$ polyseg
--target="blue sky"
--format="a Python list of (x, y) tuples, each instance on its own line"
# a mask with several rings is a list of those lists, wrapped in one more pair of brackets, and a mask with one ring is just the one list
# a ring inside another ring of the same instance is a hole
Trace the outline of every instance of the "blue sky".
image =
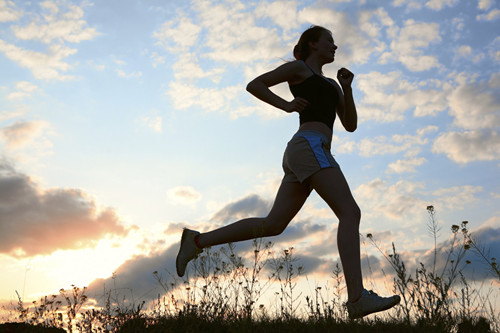
[[(384, 2), (363, 0), (305, 1), (151, 1), (39, 1), (25, 2), (0, 0), (0, 242), (0, 263), (4, 270), (0, 299), (15, 300), (15, 289), (32, 298), (73, 284), (98, 286), (94, 279), (108, 279), (116, 270), (126, 286), (147, 292), (159, 286), (140, 282), (154, 270), (172, 269), (182, 226), (208, 230), (243, 217), (266, 214), (282, 177), (281, 160), (285, 145), (299, 125), (296, 114), (290, 115), (261, 103), (245, 91), (246, 84), (254, 77), (293, 58), (291, 52), (301, 32), (314, 23), (331, 29), (338, 48), (335, 62), (323, 69), (332, 78), (341, 66), (355, 73), (354, 94), (359, 116), (358, 131), (350, 134), (335, 124), (332, 151), (344, 171), (363, 213), (361, 234), (371, 233), (388, 250), (393, 240), (411, 263), (425, 260), (425, 251), (433, 245), (427, 230), (427, 205), (435, 205), (441, 228), (439, 242), (447, 241), (451, 225), (468, 219), (471, 228), (498, 259), (500, 239), (500, 135), (500, 7), (497, 1), (417, 0)], [(309, 275), (320, 279), (328, 275), (337, 259), (335, 216), (314, 194), (284, 234), (272, 239), (277, 249), (294, 245)], [(272, 89), (285, 98), (292, 98), (285, 83)], [(477, 264), (475, 279), (487, 279)], [(364, 255), (378, 255), (370, 246), (364, 248)]]

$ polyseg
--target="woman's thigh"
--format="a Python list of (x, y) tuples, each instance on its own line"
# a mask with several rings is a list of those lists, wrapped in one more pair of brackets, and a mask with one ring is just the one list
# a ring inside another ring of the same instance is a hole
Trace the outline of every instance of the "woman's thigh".
[(360, 219), (360, 210), (352, 194), (348, 184), (340, 168), (324, 168), (310, 177), (311, 186), (330, 207), (339, 219), (346, 217)]
[(309, 184), (302, 184), (298, 182), (282, 182), (275, 199), (272, 209), (266, 219), (269, 227), (279, 232), (283, 231), (289, 223), (299, 211), (308, 197), (311, 191)]

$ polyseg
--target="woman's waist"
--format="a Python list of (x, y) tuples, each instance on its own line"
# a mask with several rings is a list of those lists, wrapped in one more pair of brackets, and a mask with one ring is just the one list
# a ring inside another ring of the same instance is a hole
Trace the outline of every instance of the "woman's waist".
[(311, 122), (307, 122), (302, 124), (299, 128), (295, 135), (298, 136), (309, 134), (317, 134), (317, 135), (322, 137), (322, 138), (327, 144), (331, 144), (332, 136), (332, 131), (327, 125), (322, 122), (317, 121), (313, 121)]

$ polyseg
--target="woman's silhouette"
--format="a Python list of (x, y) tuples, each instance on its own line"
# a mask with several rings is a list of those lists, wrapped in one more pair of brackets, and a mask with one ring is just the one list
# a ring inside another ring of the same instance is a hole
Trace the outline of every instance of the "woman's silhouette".
[[(347, 309), (351, 318), (359, 318), (371, 313), (388, 309), (399, 303), (400, 296), (382, 297), (363, 288), (360, 258), (359, 226), (361, 213), (339, 166), (330, 152), (333, 124), (337, 115), (346, 131), (353, 132), (357, 127), (357, 112), (353, 98), (351, 84), (355, 75), (345, 68), (338, 69), (337, 78), (340, 85), (332, 79), (323, 76), (322, 67), (334, 61), (337, 48), (330, 31), (320, 26), (314, 26), (303, 32), (293, 52), (296, 60), (285, 64), (252, 80), (247, 86), (247, 90), (257, 98), (288, 113), (299, 112), (300, 127), (288, 144), (284, 154), (283, 167), (285, 174), (270, 212), (267, 217), (256, 217), (244, 219), (223, 227), (205, 233), (184, 229), (176, 262), (178, 276), (183, 276), (187, 265), (204, 247), (268, 236), (276, 236), (283, 232), (289, 223), (302, 207), (312, 190), (315, 190), (333, 211), (339, 220), (337, 239), (338, 248), (346, 281), (348, 294)], [(287, 81), (294, 97), (293, 101), (286, 101), (272, 92), (269, 87)]]

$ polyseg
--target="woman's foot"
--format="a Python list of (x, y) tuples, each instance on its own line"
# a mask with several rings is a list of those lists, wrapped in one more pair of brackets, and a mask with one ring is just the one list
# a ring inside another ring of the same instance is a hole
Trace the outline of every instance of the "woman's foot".
[(178, 276), (181, 277), (185, 274), (185, 271), (188, 263), (193, 259), (200, 253), (202, 252), (202, 249), (197, 246), (195, 241), (195, 237), (200, 234), (199, 232), (185, 228), (182, 234), (180, 248), (176, 260), (176, 268)]
[(396, 305), (400, 302), (400, 296), (396, 295), (389, 297), (382, 297), (376, 294), (375, 292), (364, 289), (360, 297), (357, 301), (353, 302), (348, 301), (346, 304), (350, 320), (360, 318), (369, 314), (389, 309)]

